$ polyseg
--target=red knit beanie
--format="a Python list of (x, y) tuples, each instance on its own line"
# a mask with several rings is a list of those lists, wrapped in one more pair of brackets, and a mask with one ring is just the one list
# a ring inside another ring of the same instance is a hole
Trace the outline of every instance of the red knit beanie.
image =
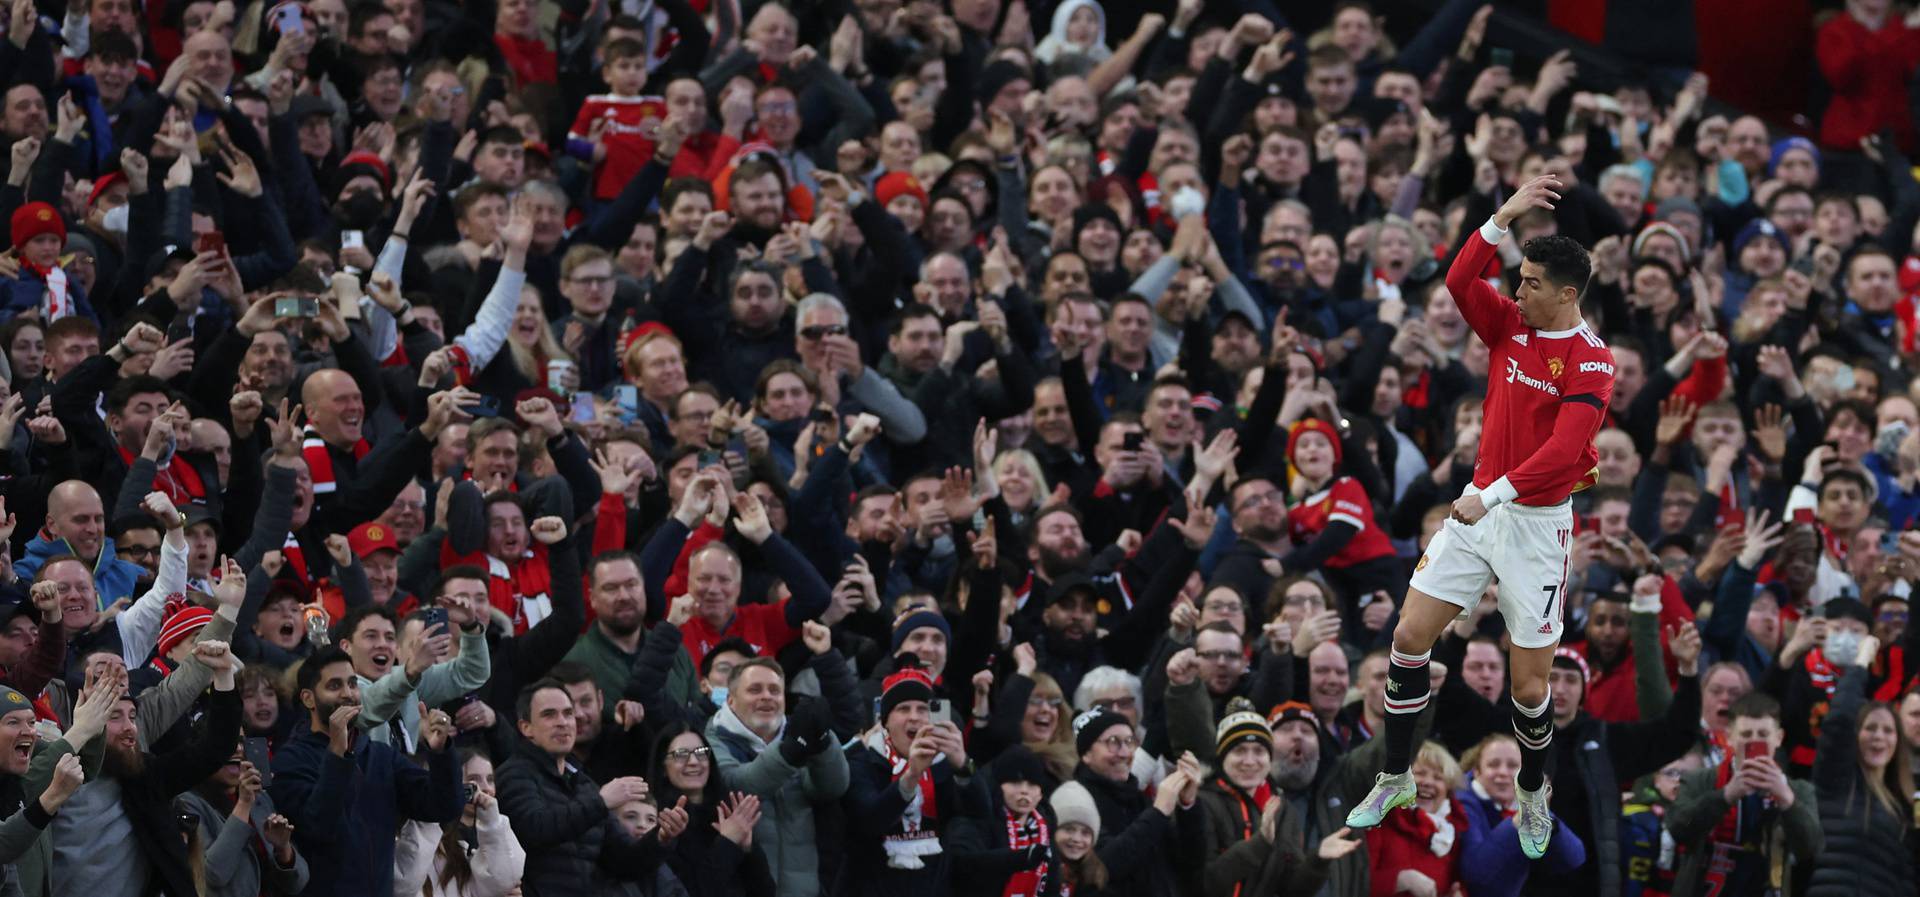
[(45, 202), (31, 202), (20, 207), (11, 215), (10, 232), (12, 244), (15, 249), (23, 248), (32, 239), (45, 234), (53, 234), (59, 237), (64, 247), (67, 235), (63, 219), (53, 206)]
[(1315, 418), (1304, 418), (1295, 424), (1288, 438), (1286, 449), (1288, 462), (1293, 461), (1298, 443), (1301, 437), (1308, 432), (1317, 432), (1323, 435), (1332, 443), (1333, 464), (1337, 467), (1342, 462), (1342, 445), (1339, 433), (1331, 423)]

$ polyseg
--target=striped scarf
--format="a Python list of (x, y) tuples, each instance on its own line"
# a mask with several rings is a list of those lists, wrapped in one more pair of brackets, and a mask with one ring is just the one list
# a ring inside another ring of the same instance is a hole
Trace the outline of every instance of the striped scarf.
[(1824, 655), (1823, 648), (1815, 647), (1804, 656), (1803, 665), (1816, 696), (1809, 724), (1808, 743), (1793, 745), (1789, 751), (1789, 761), (1797, 766), (1810, 768), (1815, 760), (1816, 748), (1822, 725), (1838, 680), (1839, 671)]
[[(1024, 819), (1017, 818), (1008, 809), (1005, 813), (1009, 848), (1018, 854), (1036, 846), (1043, 847), (1050, 846), (1050, 831), (1044, 816), (1038, 812), (1029, 812)], [(1003, 891), (1002, 897), (1033, 897), (1045, 891), (1049, 864), (1043, 862), (1034, 869), (1017, 871), (1011, 875)]]
[[(901, 832), (884, 836), (882, 846), (890, 868), (905, 870), (925, 869), (924, 858), (942, 853), (942, 847), (936, 832), (927, 824), (938, 813), (931, 768), (921, 773), (913, 799), (908, 803), (900, 818)], [(894, 750), (884, 727), (876, 726), (864, 739), (866, 746), (882, 756), (888, 762), (892, 780), (896, 782), (907, 772), (908, 760)]]
[[(309, 425), (303, 431), (302, 453), (308, 465), (314, 494), (318, 496), (333, 493), (337, 488), (336, 474), (330, 447)], [(363, 438), (356, 442), (352, 448), (354, 458), (357, 462), (370, 452), (371, 445)]]

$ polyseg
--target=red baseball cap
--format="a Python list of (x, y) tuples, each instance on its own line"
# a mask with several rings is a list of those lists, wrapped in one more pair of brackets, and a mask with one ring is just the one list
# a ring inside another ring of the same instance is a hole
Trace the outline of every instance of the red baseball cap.
[(348, 535), (349, 546), (355, 555), (363, 558), (378, 550), (401, 551), (392, 527), (378, 521), (371, 521), (354, 528)]

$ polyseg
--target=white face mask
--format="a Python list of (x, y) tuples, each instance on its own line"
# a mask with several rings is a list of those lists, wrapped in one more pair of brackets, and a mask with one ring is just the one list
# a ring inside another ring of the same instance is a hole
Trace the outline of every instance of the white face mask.
[(107, 232), (123, 236), (127, 233), (129, 224), (130, 204), (123, 204), (105, 212), (102, 225)]

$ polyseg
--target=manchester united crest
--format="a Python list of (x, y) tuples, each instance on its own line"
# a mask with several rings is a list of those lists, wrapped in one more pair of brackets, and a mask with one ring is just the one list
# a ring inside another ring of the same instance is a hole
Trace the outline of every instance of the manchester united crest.
[(1557, 379), (1561, 377), (1564, 370), (1564, 361), (1559, 358), (1549, 358), (1547, 361), (1551, 378)]

